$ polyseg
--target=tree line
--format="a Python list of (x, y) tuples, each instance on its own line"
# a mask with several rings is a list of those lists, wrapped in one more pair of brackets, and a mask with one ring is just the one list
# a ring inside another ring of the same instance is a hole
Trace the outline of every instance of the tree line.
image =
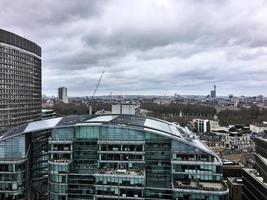
[(263, 121), (267, 121), (267, 109), (262, 109), (254, 105), (250, 108), (240, 108), (240, 110), (224, 110), (218, 113), (218, 117), (221, 125), (238, 124), (246, 125), (247, 126), (252, 123), (262, 123)]
[(184, 117), (200, 117), (213, 118), (216, 113), (216, 109), (215, 108), (211, 106), (207, 106), (198, 104), (181, 104), (177, 103), (165, 104), (147, 103), (143, 103), (142, 106), (143, 109), (146, 109), (153, 112), (155, 116), (156, 115), (160, 115), (163, 113), (167, 114), (172, 113), (173, 116), (179, 116), (181, 111)]
[[(247, 126), (252, 123), (262, 123), (263, 121), (267, 121), (267, 109), (260, 108), (255, 105), (252, 105), (251, 108), (241, 108), (238, 110), (231, 110), (229, 109), (223, 110), (217, 113), (215, 108), (211, 106), (207, 106), (198, 104), (166, 104), (162, 105), (153, 103), (142, 103), (142, 108), (152, 112), (148, 115), (155, 117), (170, 121), (174, 121), (183, 124), (190, 121), (194, 118), (198, 118), (213, 119), (215, 114), (217, 114), (220, 125), (226, 126), (234, 124), (239, 124)], [(180, 112), (184, 115), (180, 118)]]
[[(89, 112), (89, 108), (87, 104), (80, 102), (82, 103), (65, 103), (59, 102), (55, 104), (54, 105), (53, 109), (57, 114), (57, 116), (75, 115), (79, 115), (88, 114)], [(96, 111), (103, 110), (110, 111), (111, 109), (111, 104), (104, 103), (98, 102), (94, 102), (92, 103), (92, 107), (93, 115)]]

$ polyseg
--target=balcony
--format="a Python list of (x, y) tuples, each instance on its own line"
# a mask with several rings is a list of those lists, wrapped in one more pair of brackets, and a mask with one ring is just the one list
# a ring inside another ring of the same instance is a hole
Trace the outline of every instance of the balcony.
[(57, 163), (60, 164), (61, 163), (65, 164), (69, 164), (73, 161), (70, 159), (52, 159), (54, 160), (49, 160), (48, 163), (52, 163), (53, 164)]
[(228, 189), (226, 185), (222, 182), (207, 182), (193, 181), (188, 180), (184, 181), (174, 181), (173, 184), (173, 190), (175, 191), (184, 190), (182, 191), (194, 192), (194, 190), (196, 190), (195, 192), (198, 193), (199, 191), (206, 193), (203, 191), (207, 191), (207, 193), (220, 192), (223, 194), (221, 195), (228, 193)]
[(134, 170), (118, 169), (98, 169), (97, 172), (97, 174), (106, 175), (111, 175), (128, 176), (145, 176), (145, 171), (143, 170)]

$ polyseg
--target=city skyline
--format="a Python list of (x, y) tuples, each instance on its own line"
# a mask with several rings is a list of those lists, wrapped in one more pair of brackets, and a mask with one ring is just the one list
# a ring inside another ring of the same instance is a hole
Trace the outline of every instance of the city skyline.
[[(88, 2), (80, 1), (68, 1), (64, 2), (54, 1), (37, 2), (30, 0), (23, 2), (14, 2), (3, 0), (0, 5), (3, 9), (0, 15), (1, 28), (18, 34), (36, 42), (43, 48), (43, 75), (43, 94), (50, 95), (56, 95), (58, 87), (64, 86), (68, 88), (70, 96), (90, 96), (103, 69), (105, 74), (96, 95), (107, 95), (112, 91), (114, 95), (143, 94), (155, 94), (164, 95), (166, 90), (170, 94), (176, 93), (184, 95), (194, 94), (205, 95), (209, 94), (214, 83), (218, 86), (218, 96), (226, 96), (230, 94), (251, 96), (262, 95), (267, 95), (267, 62), (267, 40), (266, 36), (267, 26), (267, 3), (261, 0), (252, 1), (215, 1), (161, 1), (157, 0), (139, 1), (92, 1)], [(25, 12), (26, 8), (30, 9)]]

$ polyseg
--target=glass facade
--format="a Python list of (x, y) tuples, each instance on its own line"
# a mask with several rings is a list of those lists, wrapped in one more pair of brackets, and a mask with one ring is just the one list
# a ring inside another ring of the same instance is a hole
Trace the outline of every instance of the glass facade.
[(26, 154), (25, 135), (20, 135), (15, 137), (7, 139), (1, 142), (0, 143), (0, 199), (4, 199), (8, 200), (15, 199), (25, 199), (26, 195), (26, 175), (27, 165)]
[[(227, 188), (222, 182), (222, 168), (221, 164), (217, 158), (189, 144), (156, 134), (124, 127), (120, 128), (113, 126), (78, 126), (70, 128), (58, 128), (53, 130), (51, 140), (50, 166), (67, 167), (66, 171), (62, 171), (60, 176), (56, 173), (49, 171), (49, 178), (50, 182), (49, 187), (49, 196), (51, 200), (64, 199), (108, 199), (112, 198), (127, 199), (207, 199), (227, 199)], [(61, 180), (58, 182), (51, 182), (51, 180)], [(85, 175), (88, 181), (83, 180)], [(77, 198), (74, 194), (79, 194)]]
[(49, 149), (48, 140), (51, 135), (51, 130), (45, 130), (41, 131), (37, 131), (32, 133), (30, 133), (29, 144), (30, 151), (29, 162), (30, 171), (31, 186), (32, 184), (31, 190), (32, 198), (34, 199), (38, 199), (39, 197), (46, 196), (47, 191), (47, 187), (48, 165), (48, 161)]
[[(8, 158), (10, 165), (0, 165), (0, 177), (5, 183), (0, 182), (0, 187), (3, 191), (0, 195), (6, 195), (8, 190), (13, 194), (2, 199), (38, 199), (61, 200), (75, 200), (134, 199), (138, 200), (145, 199), (149, 200), (158, 199), (165, 200), (169, 199), (178, 200), (190, 199), (195, 200), (221, 200), (228, 199), (228, 190), (222, 181), (222, 164), (215, 155), (206, 151), (189, 141), (179, 137), (174, 137), (160, 131), (156, 132), (150, 131), (143, 128), (116, 124), (109, 124), (79, 123), (66, 126), (59, 126), (52, 129), (32, 132), (23, 134), (0, 141), (0, 155), (3, 160)], [(1, 175), (1, 169), (10, 172), (11, 176)], [(12, 159), (19, 163), (13, 163)], [(12, 193), (13, 188), (16, 193)]]

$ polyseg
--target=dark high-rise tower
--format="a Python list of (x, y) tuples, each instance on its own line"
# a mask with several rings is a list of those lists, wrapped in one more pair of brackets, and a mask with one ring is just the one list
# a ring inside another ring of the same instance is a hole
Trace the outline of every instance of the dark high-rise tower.
[(67, 88), (65, 87), (61, 87), (59, 88), (58, 89), (58, 98), (61, 102), (66, 103), (70, 102), (68, 100), (67, 92)]
[(0, 133), (6, 130), (24, 123), (36, 120), (41, 119), (41, 47), (32, 42), (13, 33), (0, 29)]
[(212, 98), (216, 98), (216, 85), (214, 85), (214, 90), (211, 90), (211, 96)]

